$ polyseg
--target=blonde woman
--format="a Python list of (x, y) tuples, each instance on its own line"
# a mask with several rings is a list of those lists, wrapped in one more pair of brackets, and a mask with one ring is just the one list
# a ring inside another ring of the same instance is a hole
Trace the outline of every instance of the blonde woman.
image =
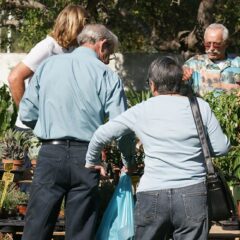
[[(28, 54), (10, 73), (8, 80), (14, 102), (18, 106), (21, 99), (24, 93), (25, 89), (25, 80), (32, 76), (41, 62), (50, 56), (58, 54), (66, 53), (71, 51), (78, 46), (77, 41), (77, 37), (83, 28), (86, 23), (89, 16), (86, 10), (82, 6), (78, 5), (68, 5), (61, 11), (56, 20), (52, 32), (44, 39), (34, 46)], [(25, 128), (18, 120), (16, 126), (18, 129)]]

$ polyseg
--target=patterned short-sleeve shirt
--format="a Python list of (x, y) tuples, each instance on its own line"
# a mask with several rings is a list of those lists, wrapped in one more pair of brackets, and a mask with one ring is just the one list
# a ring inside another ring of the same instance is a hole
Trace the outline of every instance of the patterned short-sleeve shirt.
[(197, 55), (193, 57), (186, 61), (184, 65), (193, 69), (193, 73), (191, 83), (195, 92), (200, 93), (198, 94), (203, 95), (208, 92), (216, 90), (219, 91), (230, 91), (231, 89), (240, 88), (240, 57), (232, 58), (228, 56), (226, 59), (214, 62), (210, 60), (206, 54), (204, 55)]

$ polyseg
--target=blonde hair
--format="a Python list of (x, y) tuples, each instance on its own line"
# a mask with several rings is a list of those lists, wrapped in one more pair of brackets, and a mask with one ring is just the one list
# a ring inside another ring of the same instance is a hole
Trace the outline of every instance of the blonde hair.
[(59, 14), (55, 22), (55, 24), (51, 33), (50, 34), (57, 42), (62, 47), (67, 49), (71, 47), (76, 47), (78, 46), (77, 39), (78, 34), (79, 34), (87, 22), (89, 16), (88, 12), (82, 7), (83, 6), (70, 4), (71, 5), (66, 6)]

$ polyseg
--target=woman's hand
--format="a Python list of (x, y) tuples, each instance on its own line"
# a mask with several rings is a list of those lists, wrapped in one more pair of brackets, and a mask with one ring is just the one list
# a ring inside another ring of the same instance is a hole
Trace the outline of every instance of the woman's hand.
[(84, 166), (87, 168), (91, 168), (96, 170), (100, 172), (100, 174), (102, 177), (106, 177), (107, 176), (105, 168), (101, 165), (94, 165), (90, 166)]

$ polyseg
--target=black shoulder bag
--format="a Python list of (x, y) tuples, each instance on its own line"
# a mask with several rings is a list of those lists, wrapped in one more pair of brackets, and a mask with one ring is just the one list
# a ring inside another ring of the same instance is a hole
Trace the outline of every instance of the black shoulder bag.
[(207, 136), (205, 132), (203, 123), (198, 103), (197, 99), (194, 95), (190, 93), (188, 97), (190, 102), (191, 107), (199, 137), (202, 147), (202, 149), (205, 160), (207, 174), (206, 183), (207, 181), (208, 197), (209, 219), (212, 221), (216, 221), (227, 220), (232, 217), (236, 216), (236, 212), (231, 192), (224, 177), (223, 173), (221, 173), (220, 169), (214, 168), (211, 157), (210, 151), (207, 140)]

